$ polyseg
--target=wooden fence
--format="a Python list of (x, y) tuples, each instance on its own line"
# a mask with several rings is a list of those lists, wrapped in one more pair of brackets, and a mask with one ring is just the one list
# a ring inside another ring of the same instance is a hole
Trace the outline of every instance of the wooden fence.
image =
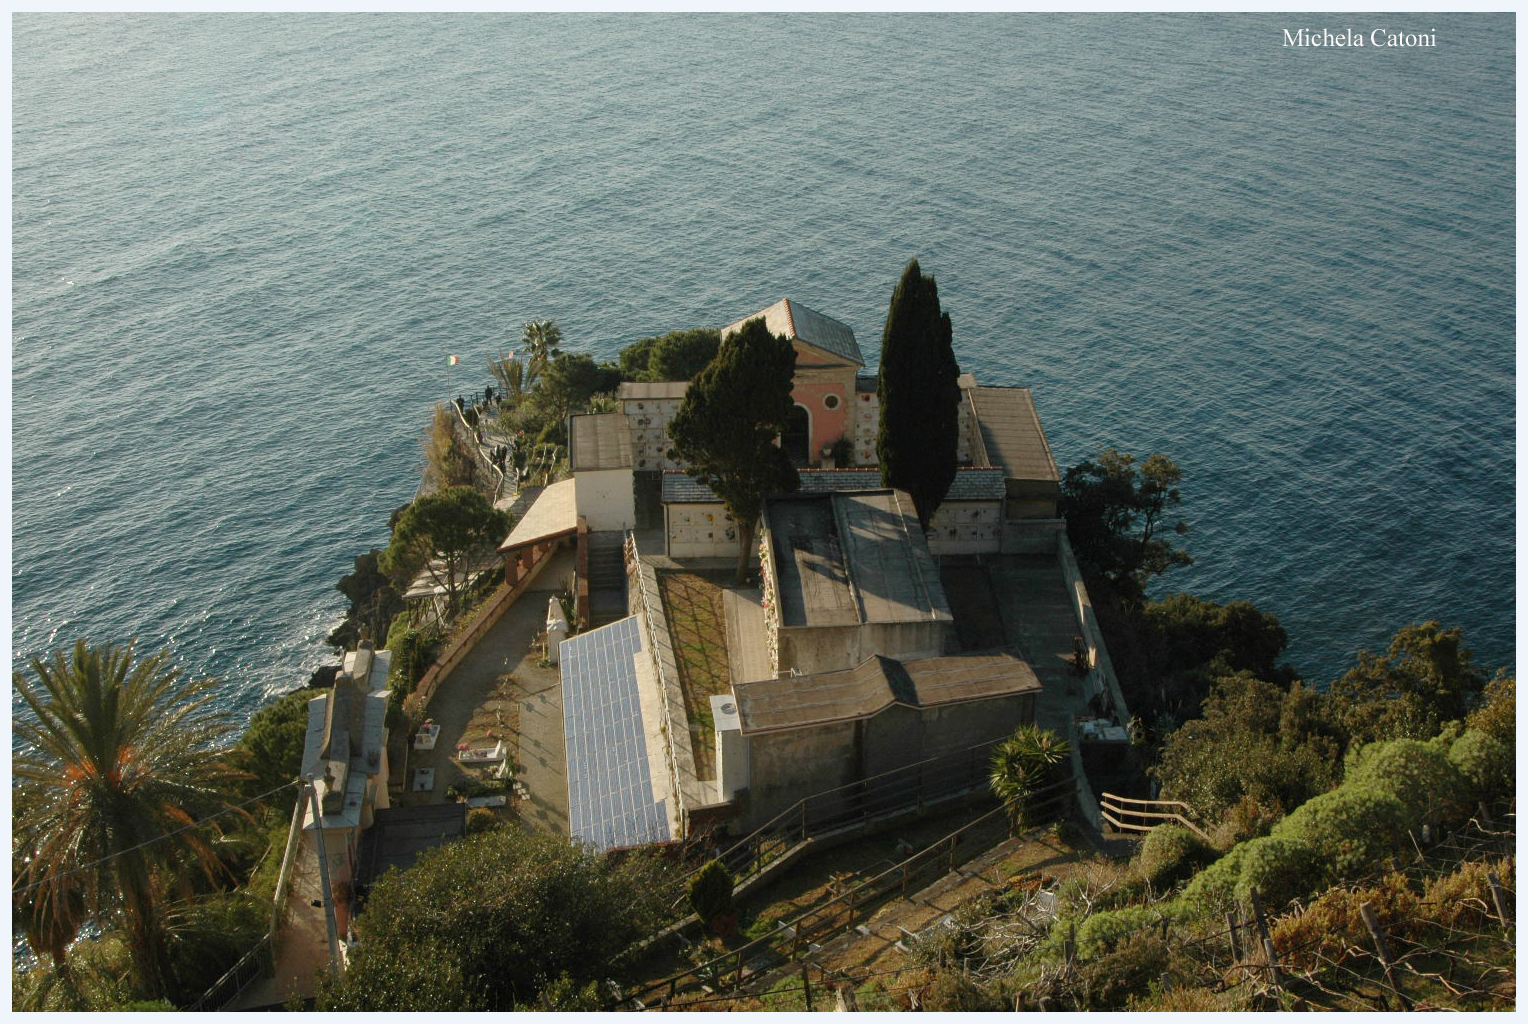
[(1189, 829), (1209, 843), (1209, 836), (1184, 814), (1193, 814), (1193, 809), (1187, 804), (1180, 801), (1147, 800), (1123, 797), (1105, 792), (1101, 794), (1100, 808), (1102, 818), (1119, 830), (1131, 832), (1148, 832), (1157, 825), (1166, 822), (1177, 823)]

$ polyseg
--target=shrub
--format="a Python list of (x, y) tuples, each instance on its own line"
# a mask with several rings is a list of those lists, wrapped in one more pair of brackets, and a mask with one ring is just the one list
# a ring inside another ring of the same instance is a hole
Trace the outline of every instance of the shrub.
[(1467, 798), (1471, 801), (1489, 801), (1512, 794), (1514, 786), (1514, 756), (1511, 748), (1486, 732), (1474, 729), (1470, 729), (1454, 740), (1448, 751), (1448, 759), (1468, 784)]
[[(238, 745), (243, 754), (241, 764), (253, 775), (242, 787), (251, 797), (296, 779), (301, 770), (308, 719), (308, 704), (326, 692), (319, 689), (301, 689), (285, 695), (276, 701), (256, 711)], [(288, 802), (291, 798), (290, 791), (277, 795), (276, 800)]]
[(393, 651), (400, 684), (406, 694), (412, 692), (434, 661), (441, 636), (438, 631), (428, 628), (407, 628), (397, 639)]
[(1169, 952), (1167, 945), (1150, 931), (1143, 931), (1130, 936), (1122, 941), (1117, 949), (1080, 967), (1083, 1008), (1087, 1010), (1117, 1010), (1125, 1008), (1133, 996), (1146, 994), (1168, 966)]
[(1165, 890), (1189, 878), (1216, 859), (1216, 852), (1209, 844), (1187, 828), (1178, 825), (1164, 824), (1153, 829), (1142, 843), (1137, 856), (1137, 863), (1142, 876), (1156, 888)]
[(1146, 996), (1133, 998), (1127, 1007), (1129, 1011), (1176, 1013), (1195, 1013), (1224, 1012), (1232, 1008), (1221, 1005), (1214, 992), (1205, 988), (1174, 988), (1164, 992), (1154, 992)]
[(1285, 809), (1278, 799), (1246, 793), (1226, 811), (1219, 824), (1212, 833), (1213, 845), (1219, 850), (1228, 851), (1239, 843), (1268, 835), (1273, 826), (1285, 816)]
[(1406, 807), (1393, 795), (1373, 782), (1361, 784), (1348, 782), (1337, 790), (1313, 798), (1298, 808), (1272, 829), (1271, 838), (1298, 840), (1316, 851), (1334, 878), (1356, 877), (1366, 873), (1376, 862), (1400, 848), (1408, 822)]
[(1183, 891), (1184, 902), (1205, 911), (1218, 912), (1249, 901), (1252, 887), (1257, 886), (1263, 906), (1273, 910), (1320, 887), (1324, 877), (1324, 866), (1314, 850), (1301, 841), (1277, 837), (1263, 837), (1242, 843), (1195, 877)]
[(1265, 837), (1245, 843), (1239, 876), (1233, 889), (1233, 896), (1239, 903), (1250, 903), (1251, 890), (1256, 887), (1263, 905), (1270, 910), (1280, 908), (1317, 890), (1323, 882), (1324, 867), (1317, 853), (1305, 844), (1293, 840)]
[(1053, 732), (1032, 724), (1025, 724), (996, 746), (993, 752), (989, 780), (993, 794), (1006, 805), (1016, 824), (1025, 826), (1037, 823), (1039, 819), (1036, 811), (1028, 806), (1029, 798), (1035, 793), (1066, 778), (1070, 772), (1070, 749), (1067, 743)]
[(589, 848), (548, 834), (507, 827), (468, 837), (427, 852), (407, 871), (390, 871), (375, 883), (356, 925), (360, 942), (344, 975), (323, 986), (318, 1002), (323, 1010), (507, 1010), (534, 1005), (549, 983), (564, 995), (592, 981), (623, 980), (633, 963), (632, 944), (656, 929), (667, 917), (665, 874), (670, 868), (658, 858), (633, 854), (614, 864)]
[(1516, 732), (1515, 709), (1515, 678), (1507, 675), (1500, 675), (1485, 686), (1483, 702), (1468, 714), (1465, 724), (1468, 728), (1481, 731), (1512, 749), (1515, 745)]
[(1348, 958), (1350, 949), (1357, 948), (1367, 957), (1371, 942), (1359, 908), (1366, 903), (1373, 909), (1381, 927), (1390, 935), (1401, 938), (1414, 931), (1413, 923), (1417, 916), (1417, 898), (1409, 889), (1403, 876), (1393, 873), (1376, 886), (1353, 890), (1337, 888), (1326, 891), (1303, 911), (1280, 918), (1270, 926), (1270, 935), (1281, 960), (1301, 970), (1318, 968), (1324, 960), (1339, 964)]
[(1147, 907), (1131, 907), (1094, 914), (1083, 921), (1077, 931), (1077, 956), (1082, 959), (1095, 959), (1110, 952), (1135, 933), (1161, 928), (1164, 919), (1171, 923), (1183, 920), (1190, 916), (1189, 908), (1174, 902)]
[(1399, 801), (1405, 812), (1405, 827), (1415, 827), (1423, 823), (1452, 824), (1463, 820), (1459, 798), (1466, 788), (1466, 782), (1447, 756), (1447, 738), (1439, 742), (1429, 743), (1411, 739), (1399, 739), (1369, 744), (1350, 757), (1344, 788), (1369, 784), (1378, 792), (1389, 792)]
[(505, 823), (501, 818), (490, 809), (486, 807), (476, 807), (468, 810), (466, 818), (466, 831), (470, 836), (504, 827)]
[(731, 916), (734, 912), (733, 892), (734, 882), (730, 872), (717, 860), (712, 860), (699, 871), (690, 882), (689, 899), (692, 907), (703, 922), (712, 927), (721, 919)]
[(1510, 858), (1493, 862), (1480, 861), (1464, 863), (1455, 873), (1430, 880), (1420, 899), (1429, 918), (1448, 928), (1460, 927), (1479, 929), (1494, 926), (1494, 907), (1487, 877), (1488, 873), (1494, 872), (1502, 886), (1510, 891), (1515, 885), (1514, 861)]
[(936, 973), (922, 996), (922, 1005), (925, 1010), (936, 1012), (966, 1012), (1004, 1010), (1008, 1008), (998, 999), (989, 994), (962, 970), (944, 970)]

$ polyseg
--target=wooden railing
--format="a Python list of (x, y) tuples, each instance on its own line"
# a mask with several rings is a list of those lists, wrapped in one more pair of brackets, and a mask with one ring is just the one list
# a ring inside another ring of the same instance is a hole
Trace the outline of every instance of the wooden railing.
[[(1101, 794), (1100, 808), (1102, 818), (1122, 831), (1148, 832), (1158, 824), (1171, 822), (1183, 825), (1209, 843), (1209, 837), (1202, 829), (1185, 815), (1195, 813), (1189, 805), (1180, 801), (1147, 800), (1123, 797), (1105, 792)], [(1145, 808), (1139, 810), (1123, 806), (1127, 804)], [(1125, 821), (1124, 818), (1139, 818), (1145, 821)]]

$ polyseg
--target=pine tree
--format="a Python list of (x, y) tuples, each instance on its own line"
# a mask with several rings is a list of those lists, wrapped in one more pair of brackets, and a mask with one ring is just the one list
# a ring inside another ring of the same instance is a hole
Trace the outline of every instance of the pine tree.
[(721, 499), (738, 528), (740, 544), (737, 577), (743, 582), (764, 495), (798, 489), (799, 476), (776, 441), (790, 412), (795, 352), (788, 339), (770, 334), (761, 318), (747, 323), (723, 343), (716, 357), (694, 378), (668, 430), (674, 447), (669, 456), (685, 460), (688, 474), (707, 485)]
[(956, 474), (958, 437), (959, 371), (953, 352), (950, 316), (941, 312), (934, 277), (922, 273), (916, 258), (909, 263), (892, 296), (883, 335), (878, 388), (881, 421), (876, 443), (883, 485), (909, 492), (922, 526), (926, 531)]

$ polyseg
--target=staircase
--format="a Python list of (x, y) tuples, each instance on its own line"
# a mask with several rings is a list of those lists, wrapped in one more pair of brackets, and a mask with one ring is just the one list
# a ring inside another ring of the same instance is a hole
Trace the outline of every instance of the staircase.
[(624, 537), (620, 531), (602, 531), (589, 534), (588, 568), (590, 599), (590, 629), (627, 617), (626, 597), (627, 583), (622, 545)]

